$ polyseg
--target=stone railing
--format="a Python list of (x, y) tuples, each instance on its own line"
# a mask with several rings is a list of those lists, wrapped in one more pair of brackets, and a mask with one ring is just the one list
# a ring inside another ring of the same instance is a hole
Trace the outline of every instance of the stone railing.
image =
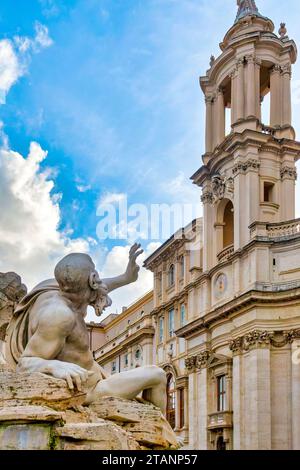
[(213, 413), (208, 415), (208, 429), (212, 430), (213, 429), (224, 428), (228, 428), (233, 426), (233, 413), (229, 411), (223, 411), (225, 412), (221, 412)]
[(297, 219), (292, 221), (275, 224), (268, 224), (267, 227), (267, 233), (270, 238), (275, 238), (288, 237), (294, 235), (300, 235), (300, 219)]
[(230, 245), (223, 250), (217, 255), (218, 261), (218, 262), (222, 263), (221, 262), (227, 261), (230, 256), (234, 253), (234, 245)]
[(250, 234), (252, 239), (256, 237), (263, 237), (268, 238), (272, 240), (277, 239), (282, 239), (291, 237), (299, 235), (300, 237), (300, 219), (294, 219), (294, 220), (277, 223), (269, 223), (257, 222), (253, 223), (250, 227)]

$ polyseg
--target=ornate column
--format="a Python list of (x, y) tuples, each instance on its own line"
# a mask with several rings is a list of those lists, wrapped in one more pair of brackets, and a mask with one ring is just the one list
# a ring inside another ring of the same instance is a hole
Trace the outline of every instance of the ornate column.
[(237, 71), (236, 66), (230, 75), (231, 77), (231, 125), (232, 125), (236, 122), (237, 118), (237, 108), (236, 110), (237, 104), (237, 89), (236, 85), (237, 79)]
[(223, 91), (220, 87), (217, 92), (216, 103), (216, 118), (217, 128), (216, 145), (217, 145), (221, 144), (225, 137), (225, 111), (224, 98)]
[(294, 162), (287, 162), (282, 164), (280, 173), (282, 182), (282, 185), (280, 207), (281, 214), (280, 215), (281, 220), (291, 220), (295, 218), (295, 184), (297, 177), (297, 171)]
[[(234, 435), (236, 440), (234, 444), (235, 449), (242, 445), (243, 450), (271, 450), (271, 345), (273, 336), (272, 332), (255, 330), (243, 336), (231, 341), (230, 348), (235, 356), (233, 366), (233, 380), (238, 382), (233, 384), (233, 395), (234, 425), (239, 417), (243, 417), (242, 422), (244, 429), (238, 429), (234, 430)], [(238, 387), (242, 387), (243, 395), (239, 394)], [(238, 358), (240, 353), (242, 357)]]
[(282, 125), (292, 126), (291, 125), (292, 120), (291, 99), (291, 66), (290, 64), (286, 64), (286, 65), (282, 67), (282, 80), (283, 94), (282, 92), (283, 100), (283, 108)]
[(281, 96), (282, 96), (281, 89), (281, 67), (277, 64), (272, 67), (270, 78), (271, 96), (271, 102), (270, 123), (271, 127), (281, 126)]
[(203, 205), (204, 225), (204, 237), (203, 244), (204, 248), (203, 253), (203, 267), (204, 271), (208, 270), (213, 264), (213, 247), (211, 242), (213, 235), (213, 194), (210, 187), (205, 187), (202, 194), (201, 201)]
[(198, 395), (197, 378), (196, 371), (195, 356), (191, 356), (185, 360), (185, 365), (188, 372), (189, 373), (188, 378), (188, 404), (189, 408), (188, 412), (189, 420), (188, 418), (189, 426), (189, 445), (194, 449), (198, 449), (198, 435), (197, 431), (198, 425), (197, 395)]
[(168, 281), (167, 276), (168, 276), (166, 263), (164, 262), (162, 266), (162, 282), (161, 295), (162, 303), (165, 302), (166, 298), (166, 290), (168, 286)]
[(213, 99), (210, 95), (205, 98), (206, 108), (206, 153), (211, 153), (213, 149), (213, 134), (212, 121), (213, 103)]
[(243, 359), (239, 341), (235, 340), (231, 345), (231, 348), (233, 352), (233, 366), (232, 373), (233, 377), (232, 390), (232, 399), (233, 421), (233, 434), (234, 450), (242, 450), (244, 447), (244, 431), (245, 433), (243, 422), (243, 392), (244, 388), (243, 379)]
[(292, 450), (300, 450), (300, 340), (298, 339), (292, 343)]
[(237, 77), (236, 81), (237, 91), (237, 97), (236, 108), (237, 110), (236, 121), (244, 119), (245, 115), (245, 108), (244, 104), (245, 100), (244, 87), (244, 59), (239, 59), (237, 62)]
[(260, 76), (261, 64), (261, 60), (257, 59), (256, 58), (255, 65), (255, 78), (256, 90), (255, 94), (256, 98), (256, 115), (259, 120), (260, 122), (261, 120), (261, 101), (260, 82)]
[(257, 117), (256, 114), (257, 107), (256, 104), (256, 99), (259, 99), (256, 96), (256, 63), (255, 56), (251, 55), (246, 57), (247, 63), (246, 81), (247, 87), (247, 100), (246, 113), (248, 118)]

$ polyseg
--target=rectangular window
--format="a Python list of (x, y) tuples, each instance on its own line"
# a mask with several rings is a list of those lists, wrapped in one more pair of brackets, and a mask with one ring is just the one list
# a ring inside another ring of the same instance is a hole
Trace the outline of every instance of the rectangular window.
[(221, 412), (226, 411), (226, 376), (224, 375), (217, 377), (217, 387), (218, 407), (218, 412)]
[(116, 373), (116, 361), (113, 361), (112, 364), (112, 374)]
[(182, 328), (186, 323), (186, 320), (185, 305), (183, 304), (181, 305), (180, 314), (180, 322)]
[(164, 338), (164, 319), (165, 318), (161, 317), (159, 319), (159, 342), (162, 343)]
[(169, 313), (169, 337), (173, 337), (175, 334), (175, 312), (173, 308)]
[(181, 430), (184, 426), (185, 424), (184, 411), (185, 413), (184, 404), (184, 390), (183, 388), (178, 390), (179, 394), (179, 410), (180, 426)]
[(264, 182), (264, 202), (273, 202), (273, 198), (274, 184), (269, 182)]
[(124, 367), (128, 367), (129, 362), (128, 359), (128, 354), (125, 354), (124, 359)]

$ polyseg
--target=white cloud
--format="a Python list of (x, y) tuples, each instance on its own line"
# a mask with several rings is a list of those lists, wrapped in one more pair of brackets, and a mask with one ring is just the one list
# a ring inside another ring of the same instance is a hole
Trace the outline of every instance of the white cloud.
[(47, 27), (38, 22), (36, 22), (35, 27), (36, 36), (34, 40), (33, 41), (33, 48), (35, 48), (39, 51), (39, 48), (46, 48), (50, 47), (53, 43), (53, 41), (49, 35), (49, 32)]
[(81, 239), (71, 239), (69, 234), (59, 232), (60, 217), (59, 196), (51, 194), (55, 184), (49, 177), (49, 171), (41, 170), (40, 164), (47, 158), (47, 152), (43, 151), (38, 143), (32, 142), (29, 154), (26, 159), (18, 153), (3, 147), (0, 151), (0, 185), (1, 189), (0, 210), (0, 271), (14, 271), (21, 275), (24, 281), (30, 288), (36, 283), (53, 276), (53, 269), (59, 258), (72, 251), (80, 251), (87, 252), (91, 246), (88, 241)]
[(91, 189), (91, 185), (87, 185), (79, 184), (75, 187), (77, 188), (78, 192), (83, 193), (89, 191)]
[(114, 193), (108, 192), (101, 196), (100, 200), (99, 201), (98, 206), (103, 206), (113, 204), (117, 204), (123, 201), (127, 198), (126, 194), (122, 193)]
[(27, 37), (16, 36), (13, 41), (9, 39), (4, 39), (0, 41), (0, 104), (5, 104), (7, 94), (12, 86), (18, 81), (18, 79), (26, 73), (29, 57), (28, 53), (31, 52), (37, 53), (42, 49), (51, 46), (53, 42), (49, 35), (49, 32), (47, 27), (37, 22), (35, 25), (35, 38), (31, 39)]
[(10, 40), (5, 39), (0, 41), (0, 104), (4, 104), (6, 100), (6, 96), (10, 89), (24, 73), (24, 68), (20, 63), (18, 57)]

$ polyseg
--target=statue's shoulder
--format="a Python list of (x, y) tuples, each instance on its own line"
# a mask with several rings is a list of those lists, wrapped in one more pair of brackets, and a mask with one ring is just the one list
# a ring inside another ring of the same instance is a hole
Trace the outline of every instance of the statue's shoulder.
[(76, 319), (74, 312), (63, 297), (60, 295), (59, 291), (46, 291), (40, 295), (33, 306), (31, 314), (31, 320), (36, 324), (47, 326), (58, 327), (61, 329), (65, 329), (69, 330), (74, 326)]

